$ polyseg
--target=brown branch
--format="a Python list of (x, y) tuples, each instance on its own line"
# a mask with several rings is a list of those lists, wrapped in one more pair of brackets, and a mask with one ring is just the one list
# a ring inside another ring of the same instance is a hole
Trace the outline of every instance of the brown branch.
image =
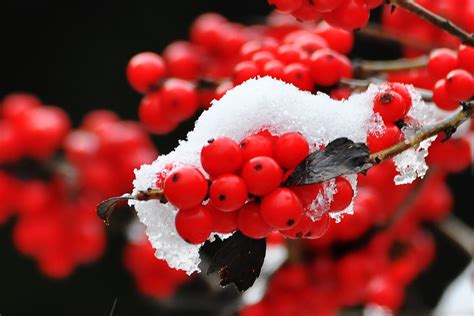
[(416, 58), (405, 58), (393, 60), (369, 61), (371, 60), (355, 61), (354, 66), (355, 72), (359, 71), (363, 73), (386, 72), (394, 72), (422, 68), (426, 67), (428, 62), (428, 56), (424, 55)]
[(436, 226), (439, 230), (441, 232), (448, 237), (457, 245), (469, 256), (474, 259), (474, 230), (468, 226), (464, 222), (452, 215), (440, 222)]
[(463, 107), (460, 111), (448, 118), (438, 122), (430, 126), (424, 127), (422, 128), (411, 138), (396, 144), (386, 149), (370, 155), (369, 161), (374, 165), (378, 164), (395, 156), (410, 148), (417, 148), (421, 142), (439, 134), (444, 133), (449, 136), (464, 122), (474, 115), (474, 100), (462, 103)]
[(412, 0), (388, 0), (388, 3), (404, 9), (438, 27), (446, 31), (461, 40), (462, 43), (470, 46), (474, 46), (474, 34), (467, 32), (451, 21), (430, 11), (424, 7), (416, 3)]

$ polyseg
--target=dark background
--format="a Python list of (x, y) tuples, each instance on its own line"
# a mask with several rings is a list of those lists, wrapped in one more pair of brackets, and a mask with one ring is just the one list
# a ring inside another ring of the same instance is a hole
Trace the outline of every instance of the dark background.
[[(233, 21), (247, 22), (255, 20), (270, 11), (265, 0), (227, 1), (223, 0), (175, 1), (70, 1), (32, 0), (26, 1), (2, 0), (0, 6), (0, 97), (15, 90), (35, 93), (46, 103), (60, 106), (66, 109), (76, 124), (87, 111), (99, 108), (113, 109), (125, 118), (136, 119), (136, 110), (140, 97), (128, 87), (125, 77), (125, 67), (129, 58), (136, 53), (146, 50), (160, 52), (167, 43), (177, 39), (185, 39), (190, 23), (198, 14), (209, 11), (220, 12)], [(12, 246), (10, 235), (13, 221), (0, 228), (0, 312), (1, 316), (22, 315), (108, 315), (116, 297), (118, 302), (114, 315), (157, 315), (166, 313), (162, 309), (135, 293), (131, 279), (121, 266), (121, 248), (124, 238), (119, 234), (111, 233), (109, 247), (103, 259), (95, 265), (79, 268), (71, 278), (61, 281), (52, 281), (42, 277), (31, 260), (18, 254)], [(468, 261), (458, 249), (441, 236), (437, 235), (439, 243), (438, 258), (430, 270), (423, 274), (409, 292), (408, 302), (416, 300), (429, 308), (435, 304), (445, 286), (464, 266)], [(474, 221), (474, 213), (468, 195), (472, 193), (474, 182), (470, 172), (449, 178), (456, 197), (456, 214), (472, 225)], [(360, 43), (352, 54), (358, 57), (373, 58), (395, 58), (399, 51), (396, 47), (376, 45), (365, 41)], [(189, 122), (167, 137), (155, 139), (161, 152), (165, 153), (173, 148), (193, 125)]]

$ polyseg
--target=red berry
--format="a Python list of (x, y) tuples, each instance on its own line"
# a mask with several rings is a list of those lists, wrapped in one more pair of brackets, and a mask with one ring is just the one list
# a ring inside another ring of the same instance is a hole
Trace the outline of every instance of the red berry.
[(354, 37), (352, 33), (342, 29), (333, 27), (326, 23), (322, 23), (317, 26), (315, 31), (317, 35), (318, 35), (325, 39), (328, 44), (329, 48), (341, 54), (348, 54), (352, 49), (354, 41)]
[(259, 135), (253, 135), (243, 139), (240, 143), (240, 146), (243, 156), (244, 163), (251, 159), (260, 156), (264, 156), (273, 157), (273, 145), (271, 141), (267, 138), (263, 136)]
[(165, 114), (163, 106), (159, 92), (153, 92), (146, 95), (142, 100), (139, 106), (138, 114), (141, 122), (144, 124), (147, 129), (154, 133), (159, 134), (166, 134), (170, 132), (176, 128), (178, 123), (169, 119)]
[(233, 81), (234, 85), (238, 85), (249, 79), (257, 77), (260, 73), (259, 69), (255, 63), (251, 61), (244, 61), (237, 64), (234, 68)]
[(328, 13), (324, 14), (324, 17), (328, 23), (336, 27), (339, 27), (344, 29), (350, 31), (364, 27), (367, 23), (370, 15), (370, 11), (365, 2), (365, 0), (348, 0), (340, 6), (335, 10)]
[(385, 126), (385, 130), (382, 135), (369, 134), (367, 138), (367, 143), (370, 150), (370, 153), (374, 153), (385, 149), (393, 145), (394, 145), (402, 140), (402, 134), (400, 130), (396, 125), (387, 123)]
[(452, 100), (457, 101), (469, 100), (474, 94), (474, 79), (472, 75), (468, 72), (459, 68), (448, 73), (445, 85), (447, 93)]
[(433, 102), (441, 109), (447, 111), (453, 111), (459, 108), (460, 104), (451, 98), (447, 91), (446, 86), (446, 81), (447, 80), (443, 79), (437, 82), (433, 90)]
[(257, 239), (265, 238), (267, 236), (272, 232), (272, 228), (266, 223), (261, 214), (259, 204), (255, 202), (250, 202), (238, 211), (238, 226), (240, 231), (245, 235), (252, 238)]
[(190, 118), (195, 113), (199, 106), (199, 99), (198, 94), (193, 84), (187, 81), (179, 79), (168, 79), (163, 85), (160, 91), (161, 100), (164, 113), (169, 120), (175, 122), (180, 122)]
[(217, 209), (210, 204), (204, 206), (208, 209), (212, 216), (212, 220), (213, 226), (212, 231), (218, 233), (226, 234), (235, 232), (238, 228), (237, 218), (239, 212), (224, 212)]
[(6, 95), (3, 99), (0, 109), (0, 116), (9, 121), (13, 123), (18, 119), (25, 113), (30, 110), (37, 107), (41, 106), (41, 101), (35, 96), (30, 94), (22, 93), (14, 93)]
[(350, 183), (346, 178), (342, 177), (338, 177), (335, 182), (335, 186), (337, 191), (333, 196), (333, 201), (331, 202), (330, 211), (341, 211), (345, 209), (349, 206), (352, 201), (354, 193), (352, 187)]
[(213, 177), (228, 173), (233, 173), (239, 170), (243, 162), (243, 157), (242, 152), (238, 144), (228, 137), (222, 137), (209, 140), (207, 145), (202, 148), (200, 157), (202, 166), (207, 173)]
[(406, 110), (407, 112), (411, 109), (412, 105), (412, 98), (410, 93), (404, 84), (396, 82), (390, 82), (386, 84), (386, 85), (388, 89), (397, 93), (401, 95), (405, 102), (407, 108)]
[(291, 12), (292, 15), (296, 18), (301, 21), (314, 21), (318, 20), (321, 16), (321, 14), (319, 13), (311, 2), (312, 1), (303, 1), (299, 8)]
[(289, 189), (285, 188), (278, 188), (263, 198), (261, 205), (261, 213), (266, 222), (271, 226), (277, 229), (283, 230), (291, 228), (299, 222), (303, 214), (303, 207), (301, 202), (295, 193)]
[(458, 54), (458, 63), (459, 67), (468, 71), (472, 74), (474, 74), (474, 47), (473, 47), (466, 45), (462, 45), (459, 47)]
[(278, 188), (282, 180), (283, 175), (283, 171), (277, 162), (273, 158), (261, 156), (250, 159), (243, 167), (241, 175), (247, 186), (249, 193), (259, 196), (262, 196), (267, 194)]
[(321, 237), (328, 231), (330, 224), (330, 219), (328, 214), (324, 213), (319, 220), (315, 221), (312, 225), (310, 229), (305, 235), (304, 237), (308, 239), (317, 239)]
[(166, 63), (168, 70), (170, 76), (182, 79), (193, 80), (197, 78), (199, 74), (201, 62), (200, 61), (201, 56), (197, 47), (187, 42), (183, 41), (176, 41), (167, 46), (163, 53), (163, 57)]
[(303, 215), (298, 223), (291, 228), (289, 229), (280, 231), (281, 233), (282, 234), (288, 238), (292, 239), (303, 238), (310, 230), (313, 225), (313, 222), (307, 215)]
[(201, 205), (199, 205), (194, 207), (186, 209), (180, 209), (177, 214), (175, 220), (176, 229), (179, 235), (187, 242), (193, 244), (200, 244), (206, 241), (211, 233), (213, 224), (212, 221), (212, 216), (209, 210)]
[(275, 159), (283, 168), (288, 169), (295, 168), (308, 156), (309, 152), (309, 145), (305, 137), (298, 133), (291, 132), (282, 135), (275, 144), (274, 150), (275, 154)]
[(284, 77), (284, 67), (285, 67), (283, 63), (277, 60), (271, 60), (264, 65), (262, 75), (265, 76), (269, 76), (273, 78), (282, 80)]
[(403, 301), (404, 295), (402, 288), (392, 280), (385, 278), (378, 278), (371, 281), (368, 287), (367, 294), (367, 299), (368, 303), (374, 304), (385, 307), (393, 311), (395, 311), (399, 308)]
[(401, 95), (394, 91), (388, 90), (379, 92), (374, 99), (374, 112), (379, 113), (384, 121), (384, 122), (389, 123), (394, 123), (402, 119), (407, 113), (407, 106), (404, 99)]
[(150, 52), (144, 52), (134, 56), (129, 62), (127, 66), (127, 78), (130, 84), (137, 92), (144, 93), (148, 91), (159, 82), (160, 79), (162, 79), (165, 73), (165, 65), (163, 59), (158, 55), (154, 53)]
[(315, 184), (305, 185), (291, 187), (290, 189), (298, 196), (301, 201), (303, 206), (306, 211), (310, 211), (311, 207), (311, 206), (316, 199), (319, 194), (323, 192), (323, 186), (320, 182)]
[(333, 11), (341, 5), (342, 5), (345, 0), (312, 0), (313, 4), (317, 11), (322, 13), (327, 12)]
[(438, 79), (445, 77), (449, 72), (456, 68), (458, 62), (456, 52), (446, 48), (442, 48), (434, 50), (430, 53), (428, 64), (427, 68), (431, 76), (432, 76)]
[(185, 166), (174, 169), (170, 172), (166, 178), (164, 185), (164, 193), (168, 201), (176, 207), (182, 209), (186, 209), (198, 206), (206, 197), (208, 190), (208, 184), (202, 173), (197, 168), (190, 166)]
[(350, 61), (348, 61), (346, 57), (333, 51), (329, 49), (322, 49), (315, 52), (311, 55), (310, 62), (311, 75), (315, 83), (322, 86), (331, 86), (339, 82), (342, 77), (351, 77), (351, 68)]
[(301, 63), (293, 63), (288, 65), (283, 69), (284, 75), (284, 81), (285, 81), (294, 85), (302, 90), (307, 90), (309, 91), (313, 89), (313, 81), (310, 75), (309, 70), (307, 66)]
[(228, 212), (236, 211), (244, 205), (248, 197), (246, 185), (243, 179), (238, 176), (231, 174), (226, 174), (220, 176), (213, 181), (210, 187), (209, 191), (210, 201), (214, 207), (221, 211)]

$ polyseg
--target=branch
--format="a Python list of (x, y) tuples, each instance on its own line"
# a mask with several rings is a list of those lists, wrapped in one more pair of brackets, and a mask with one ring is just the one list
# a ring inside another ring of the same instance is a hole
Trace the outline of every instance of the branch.
[(394, 72), (413, 69), (422, 68), (426, 67), (428, 63), (428, 56), (424, 55), (416, 58), (411, 58), (409, 59), (405, 58), (393, 60), (371, 61), (367, 60), (361, 61), (354, 61), (354, 67), (356, 72), (359, 71), (364, 73), (381, 72)]
[(474, 230), (468, 226), (464, 222), (452, 215), (447, 218), (439, 223), (435, 226), (444, 234), (448, 237), (456, 244), (469, 256), (474, 259)]
[(417, 147), (421, 142), (439, 134), (445, 133), (447, 137), (451, 136), (460, 125), (474, 115), (474, 99), (466, 102), (461, 103), (463, 107), (460, 111), (448, 118), (426, 127), (421, 128), (412, 138), (396, 144), (386, 149), (370, 155), (369, 161), (375, 165), (394, 157), (399, 154), (408, 149)]
[(470, 46), (474, 46), (474, 34), (468, 33), (457, 25), (451, 21), (436, 14), (432, 12), (420, 5), (411, 0), (388, 0), (388, 3), (397, 6), (406, 10), (436, 26), (446, 31), (452, 35), (458, 38), (462, 43)]

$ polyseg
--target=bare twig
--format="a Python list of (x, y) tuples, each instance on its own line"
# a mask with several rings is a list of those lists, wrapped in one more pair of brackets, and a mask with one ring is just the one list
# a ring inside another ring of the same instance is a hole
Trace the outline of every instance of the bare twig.
[(474, 115), (474, 100), (463, 103), (463, 107), (460, 111), (444, 120), (438, 122), (430, 126), (424, 127), (422, 128), (411, 138), (396, 144), (386, 149), (373, 154), (370, 157), (370, 162), (375, 165), (381, 162), (392, 158), (410, 148), (416, 148), (421, 142), (439, 134), (444, 133), (449, 136), (455, 131), (457, 127)]
[(468, 226), (464, 222), (452, 215), (437, 224), (437, 228), (445, 235), (448, 237), (457, 245), (469, 256), (474, 259), (474, 230)]
[(419, 56), (421, 57), (406, 59), (408, 58), (404, 58), (395, 60), (390, 60), (372, 61), (368, 60), (358, 61), (354, 62), (354, 67), (355, 71), (366, 73), (381, 72), (393, 72), (414, 69), (423, 68), (427, 66), (428, 60), (428, 56)]
[(438, 15), (434, 13), (422, 6), (416, 3), (412, 0), (388, 0), (388, 3), (404, 9), (416, 15), (434, 25), (446, 31), (461, 40), (461, 42), (467, 45), (474, 46), (474, 34), (467, 32), (451, 21)]

